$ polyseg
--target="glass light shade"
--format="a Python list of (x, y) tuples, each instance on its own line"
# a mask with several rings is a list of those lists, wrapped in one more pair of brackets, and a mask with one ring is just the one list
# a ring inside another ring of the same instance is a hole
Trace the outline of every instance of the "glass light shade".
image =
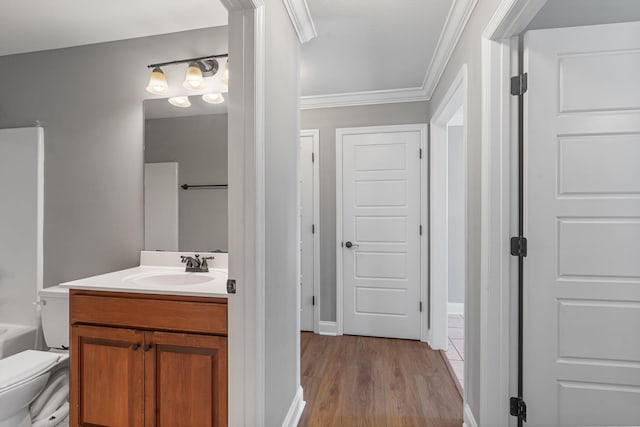
[(221, 82), (226, 85), (228, 85), (229, 79), (229, 71), (228, 60), (225, 64), (224, 70), (222, 75), (221, 78)]
[(221, 93), (210, 93), (202, 96), (203, 101), (204, 101), (211, 104), (219, 104), (223, 102), (225, 100)]
[(203, 75), (201, 70), (197, 63), (191, 62), (188, 67), (185, 75), (185, 79), (182, 86), (189, 90), (201, 90), (206, 87), (204, 81)]
[(168, 91), (168, 83), (166, 77), (163, 72), (159, 67), (153, 69), (150, 77), (148, 85), (145, 89), (150, 93), (160, 95), (166, 94)]
[(176, 97), (172, 97), (168, 99), (168, 102), (173, 105), (177, 107), (186, 108), (191, 106), (191, 104), (188, 97), (186, 96), (178, 96)]

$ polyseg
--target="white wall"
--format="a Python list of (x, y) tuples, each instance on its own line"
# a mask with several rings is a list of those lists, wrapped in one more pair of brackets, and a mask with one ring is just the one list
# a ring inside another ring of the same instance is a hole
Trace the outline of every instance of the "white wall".
[(463, 134), (464, 126), (447, 126), (447, 159), (448, 168), (447, 175), (448, 221), (448, 303), (464, 303), (464, 289), (465, 237), (464, 232), (465, 228), (464, 191)]
[(43, 135), (42, 128), (0, 129), (0, 323), (10, 323), (37, 326), (38, 322), (36, 306), (32, 303), (36, 301), (38, 288), (42, 286), (42, 253), (43, 163)]
[(481, 84), (482, 69), (481, 64), (481, 35), (501, 0), (480, 0), (477, 4), (435, 90), (430, 102), (433, 111), (437, 110), (449, 88), (463, 65), (467, 64), (468, 75), (467, 110), (467, 127), (465, 131), (467, 138), (467, 180), (468, 254), (467, 258), (468, 290), (466, 302), (468, 333), (468, 339), (465, 343), (465, 368), (467, 372), (465, 387), (465, 397), (477, 421), (479, 417), (480, 399), (479, 393), (480, 379), (480, 279), (481, 223), (481, 138), (482, 131), (481, 120), (482, 109)]
[(266, 53), (265, 153), (266, 273), (265, 306), (266, 357), (265, 362), (266, 376), (265, 427), (280, 427), (283, 422), (299, 386), (299, 358), (300, 336), (298, 324), (298, 258), (297, 170), (299, 130), (299, 41), (282, 2), (269, 2), (265, 7)]

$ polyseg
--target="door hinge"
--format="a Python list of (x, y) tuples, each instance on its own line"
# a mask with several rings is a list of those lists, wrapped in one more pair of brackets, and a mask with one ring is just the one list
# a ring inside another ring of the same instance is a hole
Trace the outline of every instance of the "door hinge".
[(520, 236), (516, 237), (511, 237), (511, 255), (518, 257), (527, 257), (527, 238)]
[(315, 162), (315, 154), (316, 153), (312, 152), (312, 162)]
[(510, 91), (511, 95), (517, 96), (521, 96), (525, 94), (527, 90), (528, 84), (528, 73), (524, 73), (519, 75), (511, 77), (511, 82), (510, 80), (511, 86)]
[(315, 306), (315, 296), (316, 295), (312, 296), (312, 305)]
[(419, 303), (419, 311), (422, 312), (423, 310), (423, 304), (421, 300)]
[(520, 397), (510, 397), (510, 415), (516, 417), (521, 418), (526, 423), (527, 407), (525, 401)]
[(422, 159), (423, 155), (423, 150), (421, 147), (419, 150), (419, 158)]
[(312, 224), (312, 234), (315, 234), (315, 224)]
[(419, 234), (422, 235), (423, 233), (423, 227), (421, 224), (419, 227)]

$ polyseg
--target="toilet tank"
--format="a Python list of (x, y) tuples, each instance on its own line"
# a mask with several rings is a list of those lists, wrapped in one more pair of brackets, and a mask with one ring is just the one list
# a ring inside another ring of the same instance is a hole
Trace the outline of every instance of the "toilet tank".
[(47, 346), (51, 348), (60, 348), (69, 349), (69, 289), (57, 286), (53, 286), (39, 291), (39, 296), (41, 304), (41, 317), (44, 336)]

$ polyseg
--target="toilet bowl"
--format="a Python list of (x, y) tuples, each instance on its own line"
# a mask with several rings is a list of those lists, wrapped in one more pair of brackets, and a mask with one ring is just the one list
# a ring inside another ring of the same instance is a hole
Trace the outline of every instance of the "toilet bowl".
[(46, 351), (26, 350), (0, 360), (0, 427), (32, 427), (31, 414), (28, 406), (34, 401), (47, 385), (51, 372), (68, 363), (68, 347), (69, 343), (68, 332), (68, 289), (54, 287), (45, 289), (39, 292), (41, 304), (41, 315), (45, 341), (54, 350)]

